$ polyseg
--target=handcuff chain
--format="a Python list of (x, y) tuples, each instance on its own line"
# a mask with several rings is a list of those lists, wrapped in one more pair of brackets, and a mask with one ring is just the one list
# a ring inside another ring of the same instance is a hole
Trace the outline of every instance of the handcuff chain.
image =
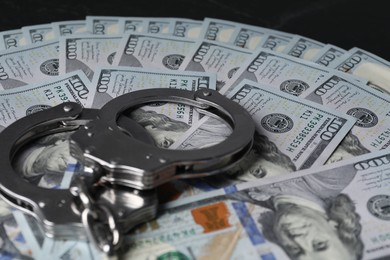
[(83, 208), (81, 212), (81, 217), (82, 223), (86, 231), (87, 235), (92, 242), (106, 254), (110, 255), (114, 254), (119, 247), (121, 243), (122, 239), (122, 235), (119, 230), (117, 222), (111, 210), (107, 207), (101, 204), (95, 202), (88, 192), (85, 181), (80, 178), (76, 181), (76, 188), (77, 192), (73, 194), (80, 199)]

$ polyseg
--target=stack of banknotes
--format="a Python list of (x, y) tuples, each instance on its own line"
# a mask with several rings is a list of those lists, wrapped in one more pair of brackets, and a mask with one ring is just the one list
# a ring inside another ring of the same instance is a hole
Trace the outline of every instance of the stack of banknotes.
[[(210, 18), (201, 21), (181, 18), (114, 17), (88, 16), (85, 20), (56, 22), (25, 27), (0, 33), (0, 124), (1, 130), (22, 117), (68, 101), (77, 102), (88, 108), (101, 108), (106, 102), (125, 93), (148, 88), (172, 88), (192, 90), (203, 88), (216, 89), (248, 110), (256, 124), (255, 142), (251, 151), (240, 163), (227, 172), (201, 179), (170, 182), (159, 189), (161, 207), (157, 218), (137, 228), (125, 237), (128, 248), (122, 257), (136, 259), (367, 259), (390, 256), (390, 149), (390, 62), (358, 47), (347, 50), (298, 35), (240, 23)], [(142, 107), (129, 115), (149, 131), (160, 147), (172, 149), (200, 149), (223, 141), (232, 130), (219, 119), (199, 115), (193, 108), (179, 104), (160, 103)], [(1, 202), (0, 257), (23, 259), (37, 258), (54, 259), (87, 259), (106, 258), (94, 246), (84, 241), (56, 240), (45, 236), (37, 220)], [(67, 189), (78, 172), (77, 161), (69, 155), (68, 133), (38, 139), (16, 158), (15, 166), (29, 181), (46, 188)]]

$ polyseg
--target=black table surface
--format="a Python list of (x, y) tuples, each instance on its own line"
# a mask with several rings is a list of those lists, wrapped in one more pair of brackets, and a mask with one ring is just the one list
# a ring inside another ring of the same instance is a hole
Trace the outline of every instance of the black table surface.
[(390, 35), (389, 31), (390, 15), (387, 1), (373, 0), (367, 1), (341, 0), (270, 0), (266, 1), (258, 0), (143, 0), (111, 0), (107, 1), (93, 0), (68, 0), (64, 1), (52, 0), (1, 0), (0, 31), (16, 29), (29, 25), (48, 23), (56, 21), (85, 19), (87, 15), (122, 16), (161, 17), (181, 17), (201, 20), (205, 17), (223, 19), (265, 27), (305, 36), (324, 43), (329, 43), (345, 49), (349, 49), (356, 46), (371, 52), (385, 59), (390, 61)]

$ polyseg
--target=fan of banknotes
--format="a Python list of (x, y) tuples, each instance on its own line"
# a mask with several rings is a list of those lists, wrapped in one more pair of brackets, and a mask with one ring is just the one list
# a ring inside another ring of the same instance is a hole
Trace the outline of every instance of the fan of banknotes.
[[(373, 259), (390, 255), (390, 155), (387, 151), (390, 141), (390, 62), (357, 47), (347, 50), (298, 35), (240, 23), (210, 18), (201, 21), (181, 18), (109, 17), (88, 16), (85, 20), (56, 22), (30, 26), (0, 33), (0, 124), (2, 129), (22, 117), (68, 101), (76, 102), (88, 108), (101, 108), (106, 102), (125, 93), (148, 88), (173, 88), (191, 90), (203, 88), (216, 89), (248, 110), (256, 123), (255, 143), (249, 154), (230, 171), (216, 176), (192, 181), (177, 181), (161, 187), (161, 210), (158, 218), (135, 229), (126, 238), (128, 247), (122, 257), (134, 259), (318, 259)], [(158, 146), (173, 149), (198, 149), (222, 142), (232, 131), (218, 119), (200, 116), (193, 108), (179, 104), (160, 103), (145, 106), (133, 112), (131, 116), (151, 133)], [(0, 257), (23, 259), (94, 259), (105, 258), (94, 246), (84, 241), (56, 240), (46, 236), (35, 219), (1, 202)], [(14, 164), (27, 180), (46, 188), (67, 189), (80, 168), (77, 161), (70, 157), (67, 134), (39, 139), (22, 153)]]

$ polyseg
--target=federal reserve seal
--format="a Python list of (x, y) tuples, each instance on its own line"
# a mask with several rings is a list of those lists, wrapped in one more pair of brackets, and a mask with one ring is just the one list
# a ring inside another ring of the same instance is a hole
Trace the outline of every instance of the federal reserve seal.
[(383, 220), (390, 220), (390, 196), (388, 195), (376, 195), (369, 199), (367, 203), (367, 207), (370, 213), (376, 217)]
[(29, 107), (26, 111), (26, 115), (30, 115), (35, 113), (38, 112), (42, 111), (51, 107), (52, 106), (46, 105), (36, 105)]
[(289, 94), (291, 94), (295, 96), (299, 96), (302, 92), (309, 88), (309, 85), (303, 81), (299, 80), (287, 80), (283, 82), (282, 82), (280, 86), (280, 90)]
[(175, 54), (171, 54), (173, 55), (168, 55), (163, 58), (162, 62), (164, 66), (172, 70), (177, 70), (181, 64), (185, 57), (183, 55)]
[(369, 110), (364, 108), (353, 108), (349, 110), (348, 109), (347, 114), (352, 116), (356, 118), (357, 120), (358, 121), (354, 124), (360, 127), (367, 128), (369, 128), (375, 126), (378, 122), (378, 118), (376, 115), (376, 114)]
[(262, 118), (261, 123), (262, 126), (267, 130), (274, 133), (284, 133), (290, 131), (293, 127), (293, 123), (292, 119), (287, 116), (283, 114), (277, 113), (273, 113), (275, 114), (270, 114)]
[(58, 75), (59, 61), (58, 59), (52, 59), (46, 61), (41, 64), (40, 69), (42, 73), (51, 76), (56, 76)]

